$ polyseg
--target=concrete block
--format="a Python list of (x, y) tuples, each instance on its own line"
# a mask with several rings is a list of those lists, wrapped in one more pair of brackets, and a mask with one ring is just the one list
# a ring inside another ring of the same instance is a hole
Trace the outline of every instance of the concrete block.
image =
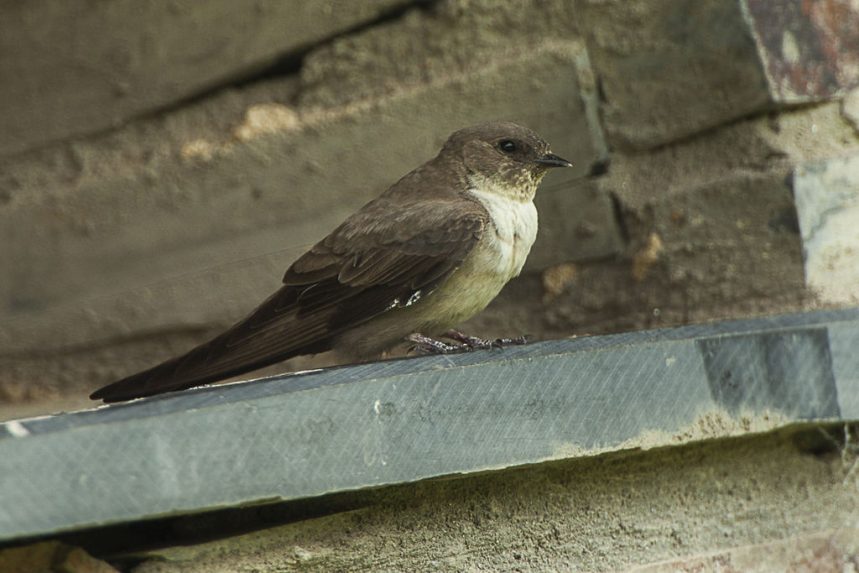
[(812, 420), (847, 421), (858, 413), (845, 406), (859, 395), (859, 356), (854, 350), (859, 340), (859, 308), (607, 336), (553, 341), (498, 350), (372, 363), (204, 388), (73, 413), (0, 423), (0, 539), (11, 539), (248, 504), (305, 498), (338, 492), (413, 482), (433, 477), (486, 472), (554, 460), (590, 457), (614, 451), (656, 448), (762, 432)]
[[(559, 154), (575, 162), (566, 177), (584, 177), (604, 153), (590, 98), (584, 96), (578, 69), (586, 62), (580, 44), (540, 46), (524, 56), (378, 100), (333, 111), (296, 111), (274, 103), (249, 106), (240, 123), (196, 138), (185, 111), (64, 150), (36, 155), (8, 165), (7, 175), (21, 182), (0, 210), (1, 257), (0, 294), (6, 319), (0, 328), (0, 346), (8, 352), (50, 349), (148, 332), (223, 323), (241, 316), (277, 287), (284, 268), (308, 246), (406, 172), (434, 155), (450, 131), (475, 122), (500, 118), (514, 119), (541, 132)], [(587, 256), (612, 250), (617, 241), (580, 241), (580, 214), (543, 211), (541, 225), (554, 238), (546, 248), (564, 244), (563, 258), (576, 257), (579, 243)], [(597, 198), (585, 212), (599, 221), (611, 221), (610, 204)], [(197, 111), (197, 116), (217, 118), (226, 105), (219, 100)], [(570, 180), (549, 177), (545, 185), (559, 195)], [(535, 89), (541, 92), (540, 106), (533, 106)], [(74, 166), (67, 168), (69, 152)]]
[(617, 146), (649, 149), (761, 111), (803, 103), (824, 101), (842, 95), (859, 81), (859, 7), (849, 0), (835, 0), (811, 3), (795, 0), (585, 0), (580, 4), (584, 19), (581, 29), (586, 32), (592, 64), (602, 86), (604, 123), (610, 138)]
[(537, 239), (526, 264), (525, 271), (539, 271), (566, 261), (584, 261), (597, 259), (620, 253), (625, 247), (610, 195), (602, 191), (597, 183), (591, 178), (562, 177), (558, 178), (543, 187), (535, 200), (539, 212), (540, 228)]
[[(791, 168), (791, 154), (801, 155), (803, 150), (788, 149), (779, 136), (790, 142), (794, 141), (792, 132), (807, 133), (806, 129), (780, 128), (777, 134), (764, 122), (747, 122), (687, 142), (637, 154), (615, 153), (608, 175), (600, 178), (600, 189), (617, 197), (633, 242), (629, 272), (639, 284), (661, 289), (662, 295), (654, 297), (661, 312), (676, 312), (679, 316), (691, 309), (710, 308), (712, 312), (736, 301), (761, 299), (782, 300), (786, 297), (798, 297), (804, 289), (801, 245), (793, 197), (788, 179)], [(804, 139), (810, 146), (826, 134)]]
[(859, 154), (803, 164), (798, 166), (793, 175), (793, 188), (802, 239), (806, 284), (824, 303), (851, 304), (859, 303)]
[[(782, 113), (774, 117), (745, 120), (682, 142), (643, 152), (618, 152), (613, 155), (609, 172), (599, 180), (602, 191), (616, 196), (634, 244), (633, 270), (637, 280), (659, 276), (658, 284), (675, 296), (661, 296), (663, 309), (683, 307), (700, 308), (744, 300), (783, 300), (802, 297), (806, 291), (800, 231), (792, 172), (804, 164), (826, 164), (834, 158), (849, 157), (859, 152), (859, 138), (842, 114), (839, 102)], [(830, 177), (823, 186), (839, 184), (836, 177)]]
[(142, 4), (133, 0), (90, 4), (40, 2), (6, 3), (0, 27), (0, 156), (36, 147), (51, 141), (96, 132), (122, 124), (134, 116), (179, 102), (222, 82), (245, 77), (291, 51), (379, 16), (383, 11), (404, 3), (400, 0), (312, 2), (267, 0), (250, 4), (219, 0), (201, 5), (195, 2), (162, 0)]
[[(683, 193), (661, 198), (652, 203), (652, 234), (659, 238), (660, 247), (653, 257), (651, 272), (662, 273), (667, 283), (677, 290), (677, 298), (692, 306), (750, 298), (777, 298), (802, 293), (804, 287), (801, 248), (792, 193), (785, 176), (779, 173), (732, 175), (687, 190)], [(639, 253), (647, 253), (651, 246), (645, 244)]]
[[(298, 100), (302, 106), (335, 106), (392, 93), (468, 71), (479, 72), (482, 68), (520, 57), (534, 46), (554, 42), (566, 43), (580, 40), (579, 14), (574, 3), (567, 0), (438, 0), (412, 10), (400, 18), (340, 37), (310, 52), (304, 60), (300, 73), (301, 88)], [(538, 88), (530, 105), (544, 105)], [(497, 97), (505, 97), (501, 90)]]

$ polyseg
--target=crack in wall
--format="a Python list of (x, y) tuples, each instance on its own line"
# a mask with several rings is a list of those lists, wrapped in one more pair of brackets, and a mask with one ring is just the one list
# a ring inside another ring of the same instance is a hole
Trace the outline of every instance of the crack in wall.
[(400, 19), (413, 10), (427, 10), (440, 0), (410, 0), (399, 5), (385, 9), (375, 18), (355, 25), (289, 51), (279, 56), (271, 63), (259, 66), (254, 70), (243, 73), (191, 96), (184, 98), (140, 116), (129, 118), (129, 121), (145, 118), (149, 115), (159, 115), (197, 104), (225, 90), (246, 88), (261, 82), (296, 76), (300, 74), (306, 58), (309, 54), (342, 38), (361, 33), (378, 26)]

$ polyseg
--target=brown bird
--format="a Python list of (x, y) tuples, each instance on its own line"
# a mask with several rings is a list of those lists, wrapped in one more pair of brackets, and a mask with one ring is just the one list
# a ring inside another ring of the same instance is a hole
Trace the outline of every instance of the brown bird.
[[(551, 153), (548, 144), (533, 131), (510, 122), (490, 122), (459, 130), (451, 135), (437, 156), (405, 176), (380, 196), (365, 205), (287, 268), (281, 287), (246, 318), (208, 342), (152, 368), (107, 385), (93, 393), (90, 398), (113, 402), (184, 389), (242, 374), (295, 356), (332, 350), (346, 362), (370, 359), (405, 339), (442, 350), (458, 347), (422, 336), (441, 334), (484, 309), (510, 279), (519, 274), (537, 234), (537, 213), (533, 201), (540, 180), (551, 167), (571, 167), (571, 163)], [(472, 347), (486, 341), (454, 333), (450, 336)]]

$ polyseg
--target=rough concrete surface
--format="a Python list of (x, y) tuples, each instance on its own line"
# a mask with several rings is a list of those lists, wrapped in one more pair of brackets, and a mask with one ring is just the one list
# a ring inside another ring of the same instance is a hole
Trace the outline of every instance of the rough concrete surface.
[(0, 156), (21, 151), (56, 140), (86, 134), (118, 126), (136, 115), (175, 104), (221, 83), (247, 77), (293, 50), (374, 19), (391, 7), (406, 4), (405, 0), (335, 1), (317, 2), (265, 0), (251, 4), (222, 0), (207, 3), (203, 10), (193, 1), (159, 0), (142, 4), (133, 0), (106, 3), (4, 2), (0, 29)]
[(690, 573), (702, 571), (740, 571), (747, 573), (783, 572), (788, 573), (855, 571), (859, 560), (859, 529), (845, 528), (803, 535), (773, 542), (739, 547), (650, 564), (630, 569), (630, 573)]
[(9, 573), (118, 573), (117, 569), (105, 562), (94, 558), (78, 547), (71, 546), (57, 541), (47, 541), (19, 547), (0, 549), (0, 572)]
[(848, 0), (802, 3), (791, 0), (584, 0), (580, 5), (591, 58), (600, 81), (606, 130), (614, 144), (620, 147), (653, 148), (749, 115), (802, 102), (825, 101), (859, 83), (859, 67), (855, 46), (859, 45), (859, 8)]
[(658, 307), (664, 312), (681, 305), (699, 309), (720, 299), (726, 306), (741, 300), (783, 299), (803, 292), (802, 245), (790, 174), (805, 162), (847, 156), (859, 150), (859, 139), (840, 113), (838, 104), (827, 104), (813, 109), (742, 121), (647, 153), (614, 153), (610, 172), (599, 180), (600, 188), (621, 200), (626, 227), (632, 237), (633, 263), (649, 261), (634, 275), (645, 286), (652, 275), (660, 275), (664, 285), (671, 285), (675, 301)]
[[(437, 480), (377, 493), (369, 507), (202, 545), (153, 551), (134, 573), (253, 571), (263, 563), (270, 569), (313, 571), (350, 570), (394, 571), (413, 570), (464, 571), (606, 571), (723, 548), (774, 541), (806, 533), (853, 526), (859, 508), (855, 449), (827, 450), (828, 439), (815, 428), (801, 434), (781, 433), (585, 460), (561, 462), (462, 479)], [(810, 451), (797, 445), (817, 444)]]
[(859, 300), (855, 287), (859, 282), (859, 252), (854, 248), (859, 242), (859, 154), (803, 164), (794, 173), (793, 185), (803, 242), (806, 282), (821, 300), (832, 303), (856, 304)]
[(842, 101), (842, 113), (847, 121), (851, 124), (854, 130), (859, 134), (859, 87), (849, 92)]
[[(341, 37), (309, 54), (300, 72), (301, 89), (298, 101), (302, 106), (332, 107), (396, 92), (407, 86), (418, 86), (445, 78), (451, 74), (470, 70), (476, 72), (486, 66), (496, 66), (500, 62), (519, 59), (541, 45), (556, 42), (566, 43), (580, 38), (580, 16), (576, 3), (565, 0), (516, 0), (509, 2), (490, 0), (440, 0), (420, 9), (413, 9), (402, 18), (361, 32)], [(520, 79), (498, 84), (496, 95), (503, 98), (516, 81), (527, 81), (527, 74)], [(591, 74), (586, 67), (583, 73)]]
[(701, 0), (613, 1), (587, 0), (581, 3), (590, 55), (604, 95), (603, 111), (606, 129), (614, 144), (642, 148), (653, 147), (700, 131), (764, 108), (771, 99), (752, 37), (743, 19), (739, 2)]
[[(367, 70), (353, 64), (346, 75), (338, 56), (344, 51), (362, 62), (374, 55), (361, 45), (362, 33), (345, 49), (331, 53), (325, 46), (311, 52), (301, 71), (327, 66), (341, 71), (336, 77), (295, 86), (277, 80), (213, 97), (149, 121), (139, 122), (109, 135), (31, 155), (4, 165), (0, 191), (7, 198), (0, 220), (11, 258), (3, 261), (10, 275), (0, 283), (0, 300), (6, 299), (5, 312), (27, 311), (76, 299), (75, 292), (98, 297), (106, 284), (114, 292), (159, 279), (284, 249), (287, 262), (343, 217), (431, 155), (451, 130), (471, 122), (501, 117), (527, 122), (546, 136), (559, 154), (569, 155), (577, 167), (564, 177), (581, 176), (606, 154), (597, 118), (595, 88), (583, 47), (571, 31), (568, 3), (476, 8), (449, 1), (439, 3), (433, 11), (415, 10), (403, 18), (411, 27), (399, 21), (386, 25), (386, 54), (403, 52), (401, 43), (412, 44), (413, 27), (440, 41), (445, 50), (407, 52), (396, 59), (399, 75), (418, 76), (423, 81), (399, 82), (396, 89), (366, 93), (351, 87), (349, 80), (367, 76)], [(576, 258), (579, 243), (587, 257), (616, 251), (617, 237), (592, 237), (613, 232), (613, 221), (607, 201), (596, 201), (587, 213), (603, 209), (589, 231), (569, 237), (561, 258)], [(510, 21), (528, 23), (527, 47), (489, 58), (509, 37)], [(307, 94), (325, 88), (362, 95), (346, 102), (300, 103)], [(478, 25), (490, 15), (507, 24), (492, 35)], [(451, 27), (451, 17), (458, 10), (473, 16)], [(484, 36), (480, 51), (466, 40)], [(551, 227), (552, 210), (544, 210), (544, 226)], [(532, 106), (534, 93), (540, 93), (540, 107)], [(528, 78), (522, 82), (507, 82), (510, 77)], [(11, 224), (23, 220), (35, 223), (27, 226)], [(580, 220), (559, 229), (574, 228)], [(533, 12), (542, 18), (522, 17)]]

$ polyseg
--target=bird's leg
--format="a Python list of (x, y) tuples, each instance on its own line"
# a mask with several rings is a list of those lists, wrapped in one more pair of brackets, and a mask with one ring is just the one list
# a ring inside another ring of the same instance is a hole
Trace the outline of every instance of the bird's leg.
[(519, 345), (526, 344), (527, 340), (525, 335), (513, 338), (500, 338), (492, 340), (467, 335), (457, 330), (451, 329), (444, 333), (444, 337), (448, 338), (466, 345), (471, 349), (480, 349), (499, 348), (508, 345)]
[(419, 333), (414, 333), (407, 336), (406, 340), (414, 344), (413, 349), (424, 354), (451, 354), (471, 350), (471, 347), (464, 343), (458, 344), (452, 344), (434, 339)]

